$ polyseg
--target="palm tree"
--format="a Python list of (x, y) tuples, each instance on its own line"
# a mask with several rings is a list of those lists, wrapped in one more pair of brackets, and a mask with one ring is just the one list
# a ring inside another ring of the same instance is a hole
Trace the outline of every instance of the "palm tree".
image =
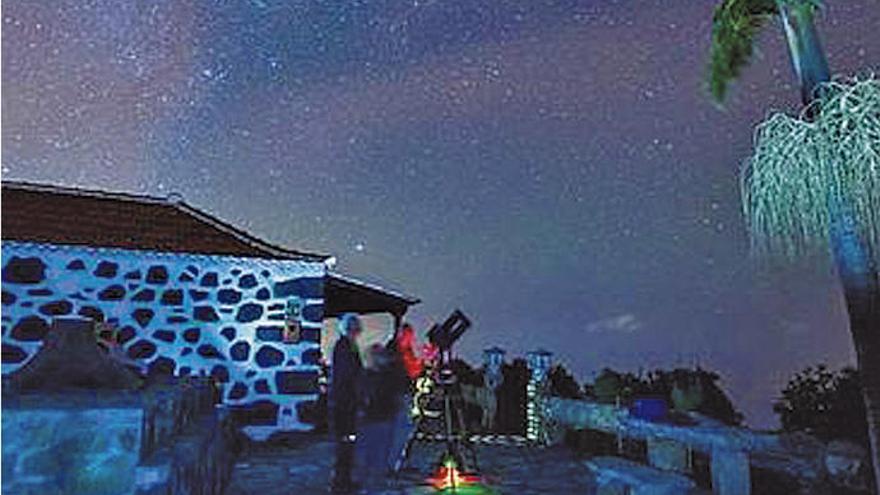
[(820, 247), (831, 255), (843, 288), (862, 382), (862, 394), (866, 407), (875, 483), (880, 484), (880, 280), (877, 275), (880, 264), (880, 81), (870, 78), (833, 82), (814, 22), (820, 0), (725, 0), (715, 9), (708, 86), (713, 99), (720, 104), (725, 97), (729, 83), (737, 78), (751, 57), (756, 33), (775, 17), (781, 21), (795, 73), (799, 81), (804, 110), (801, 119), (775, 113), (757, 128), (754, 154), (744, 164), (742, 179), (743, 202), (754, 248), (797, 257), (809, 249)]

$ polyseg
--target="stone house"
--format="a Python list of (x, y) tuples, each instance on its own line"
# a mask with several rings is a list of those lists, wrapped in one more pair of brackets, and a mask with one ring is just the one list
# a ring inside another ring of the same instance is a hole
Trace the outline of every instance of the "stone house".
[(2, 371), (4, 376), (21, 368), (37, 353), (54, 317), (78, 316), (93, 319), (112, 334), (118, 351), (148, 372), (210, 375), (221, 385), (223, 402), (234, 409), (258, 413), (250, 415), (264, 429), (306, 430), (311, 428), (302, 411), (318, 400), (322, 321), (344, 313), (389, 313), (398, 321), (417, 300), (334, 272), (330, 256), (293, 250), (267, 243), (181, 200), (4, 181), (2, 185)]

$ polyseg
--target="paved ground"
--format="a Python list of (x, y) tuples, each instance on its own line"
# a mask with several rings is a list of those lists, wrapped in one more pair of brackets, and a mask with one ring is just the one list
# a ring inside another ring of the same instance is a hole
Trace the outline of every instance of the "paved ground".
[[(249, 445), (238, 460), (227, 495), (252, 495), (311, 494), (326, 493), (333, 459), (333, 445), (324, 437), (301, 437), (296, 439)], [(563, 447), (542, 449), (512, 446), (484, 445), (476, 449), (481, 472), (489, 488), (478, 493), (537, 495), (556, 494), (583, 494), (594, 493), (593, 484), (584, 465)], [(409, 495), (438, 493), (424, 481), (442, 450), (442, 444), (423, 444), (414, 449), (409, 467), (398, 480), (390, 480), (370, 492), (377, 495)], [(476, 492), (461, 490), (460, 494)]]

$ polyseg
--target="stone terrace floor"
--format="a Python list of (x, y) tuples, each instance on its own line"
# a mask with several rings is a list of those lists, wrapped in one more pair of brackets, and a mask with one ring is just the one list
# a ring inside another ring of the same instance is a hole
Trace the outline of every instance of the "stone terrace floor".
[[(226, 495), (267, 495), (328, 493), (327, 487), (334, 455), (333, 445), (323, 436), (307, 436), (248, 445), (237, 461)], [(496, 445), (481, 445), (476, 448), (482, 476), (491, 490), (483, 493), (532, 495), (545, 494), (583, 494), (596, 493), (586, 466), (564, 447), (540, 448)], [(429, 494), (438, 493), (424, 481), (442, 451), (442, 445), (419, 443), (415, 448), (407, 469), (398, 480), (392, 480), (369, 492), (378, 495)]]

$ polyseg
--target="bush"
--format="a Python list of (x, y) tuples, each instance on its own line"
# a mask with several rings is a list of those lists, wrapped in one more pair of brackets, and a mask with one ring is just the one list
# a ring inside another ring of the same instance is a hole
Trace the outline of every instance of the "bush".
[(805, 432), (824, 440), (848, 440), (868, 447), (868, 430), (865, 405), (862, 398), (858, 372), (851, 368), (844, 368), (836, 372), (830, 371), (823, 364), (800, 371), (789, 381), (782, 393), (782, 397), (774, 403), (773, 409), (779, 415), (783, 430)]

